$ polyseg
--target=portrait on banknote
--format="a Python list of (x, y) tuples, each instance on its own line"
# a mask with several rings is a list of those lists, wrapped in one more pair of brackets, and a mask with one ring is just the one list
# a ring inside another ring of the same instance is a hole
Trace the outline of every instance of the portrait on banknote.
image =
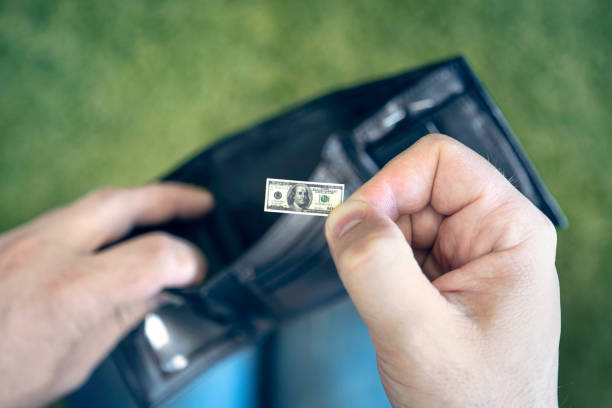
[(310, 205), (312, 202), (313, 193), (309, 186), (305, 184), (294, 184), (289, 190), (287, 196), (287, 203), (290, 209), (297, 211), (303, 211), (310, 207)]

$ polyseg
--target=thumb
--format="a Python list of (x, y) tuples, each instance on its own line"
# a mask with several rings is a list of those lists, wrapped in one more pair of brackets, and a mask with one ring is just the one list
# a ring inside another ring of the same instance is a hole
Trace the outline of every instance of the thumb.
[(415, 330), (424, 324), (440, 319), (440, 314), (447, 310), (447, 302), (421, 271), (411, 249), (398, 226), (387, 216), (367, 203), (356, 199), (350, 199), (334, 210), (327, 220), (325, 232), (332, 256), (341, 279), (362, 318), (368, 327), (373, 337), (387, 336), (401, 330)]

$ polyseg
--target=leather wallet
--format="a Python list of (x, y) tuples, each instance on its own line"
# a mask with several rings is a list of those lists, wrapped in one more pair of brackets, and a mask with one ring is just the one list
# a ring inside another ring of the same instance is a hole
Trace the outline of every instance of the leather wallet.
[(499, 109), (485, 91), (464, 59), (459, 57), (351, 88), (339, 90), (313, 100), (239, 133), (197, 154), (164, 178), (204, 186), (216, 197), (216, 210), (200, 219), (174, 222), (133, 232), (138, 234), (153, 230), (163, 230), (191, 241), (205, 253), (209, 264), (208, 279), (198, 287), (172, 291), (172, 302), (147, 316), (143, 322), (124, 338), (113, 353), (113, 358), (134, 396), (143, 406), (154, 407), (177, 392), (214, 363), (271, 332), (281, 323), (345, 294), (326, 245), (323, 232), (324, 218), (263, 212), (266, 178), (321, 181), (346, 184), (347, 196), (365, 182), (392, 158), (428, 133), (444, 133), (462, 142), (489, 160), (558, 227), (567, 224), (564, 215), (539, 177)]

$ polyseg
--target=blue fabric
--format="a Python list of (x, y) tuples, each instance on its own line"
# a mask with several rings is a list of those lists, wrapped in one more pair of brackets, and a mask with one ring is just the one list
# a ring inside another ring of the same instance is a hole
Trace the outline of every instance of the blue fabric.
[(376, 362), (376, 355), (370, 341), (367, 329), (350, 301), (346, 299), (327, 308), (321, 312), (306, 316), (281, 330), (275, 345), (274, 384), (274, 396), (275, 406), (280, 407), (308, 408), (312, 407), (323, 408), (355, 408), (390, 407), (379, 377)]
[[(268, 366), (272, 369), (271, 378), (265, 379), (271, 390), (269, 401), (276, 407), (358, 408), (363, 407), (390, 407), (379, 379), (374, 352), (365, 326), (351, 303), (348, 299), (308, 315), (282, 328), (275, 339), (271, 355), (266, 355), (273, 360)], [(204, 408), (208, 407), (237, 408), (256, 408), (258, 403), (259, 365), (259, 354), (256, 348), (239, 353), (221, 362), (205, 373), (175, 397), (163, 404), (163, 408)], [(85, 385), (70, 397), (68, 406), (72, 408), (107, 408), (137, 408), (128, 391), (111, 361), (104, 361)]]

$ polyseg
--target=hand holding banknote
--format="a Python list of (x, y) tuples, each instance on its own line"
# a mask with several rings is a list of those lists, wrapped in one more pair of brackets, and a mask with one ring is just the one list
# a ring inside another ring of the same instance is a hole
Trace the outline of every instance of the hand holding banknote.
[(555, 266), (556, 233), (548, 219), (522, 195), (488, 162), (456, 141), (440, 135), (432, 135), (424, 138), (393, 160), (330, 215), (326, 225), (326, 234), (332, 255), (344, 284), (368, 328), (376, 351), (380, 375), (387, 394), (394, 407), (540, 407), (557, 405), (558, 344), (560, 333), (559, 289)]

